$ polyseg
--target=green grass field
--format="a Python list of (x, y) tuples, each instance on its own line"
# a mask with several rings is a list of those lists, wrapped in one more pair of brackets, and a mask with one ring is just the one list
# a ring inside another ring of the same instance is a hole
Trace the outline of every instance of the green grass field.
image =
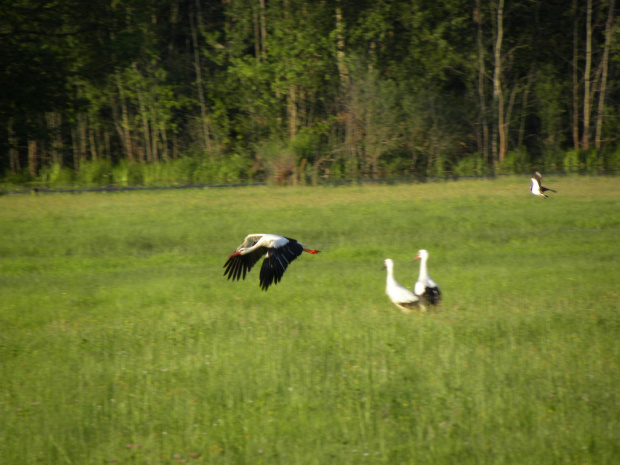
[[(0, 196), (0, 462), (4, 464), (379, 464), (611, 464), (620, 462), (620, 177), (548, 177), (543, 181), (559, 193), (544, 201), (529, 194), (529, 176), (486, 180), (469, 180), (406, 185), (303, 188), (246, 188)], [(222, 264), (249, 232), (281, 233), (323, 251), (320, 255), (303, 255), (290, 266), (280, 284), (261, 292), (256, 267), (243, 282), (226, 281)], [(384, 258), (394, 259), (396, 279), (411, 288), (418, 275), (418, 262), (412, 261), (420, 247), (430, 250), (429, 271), (445, 295), (441, 308), (425, 314), (403, 315), (385, 296)]]

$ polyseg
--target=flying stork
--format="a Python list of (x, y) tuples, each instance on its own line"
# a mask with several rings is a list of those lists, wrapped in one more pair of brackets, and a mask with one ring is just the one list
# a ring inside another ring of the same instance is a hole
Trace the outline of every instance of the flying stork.
[(542, 177), (539, 172), (535, 172), (531, 178), (531, 185), (530, 189), (532, 194), (544, 198), (549, 198), (544, 192), (549, 191), (556, 193), (556, 191), (542, 186)]
[(234, 253), (228, 256), (228, 259), (224, 266), (225, 270), (224, 275), (233, 280), (245, 279), (246, 275), (262, 256), (266, 256), (261, 267), (259, 278), (261, 288), (266, 291), (271, 284), (278, 284), (289, 264), (304, 252), (312, 254), (320, 253), (320, 251), (309, 248), (293, 239), (273, 234), (249, 234)]

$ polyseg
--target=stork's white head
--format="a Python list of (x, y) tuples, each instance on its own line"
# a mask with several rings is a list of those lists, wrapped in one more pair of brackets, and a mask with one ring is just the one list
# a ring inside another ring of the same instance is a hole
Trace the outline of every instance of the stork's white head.
[(393, 260), (388, 258), (384, 260), (384, 268), (388, 269), (388, 271), (394, 270), (393, 269), (394, 264)]
[(428, 258), (429, 254), (427, 250), (423, 249), (422, 249), (418, 251), (418, 255), (416, 256), (415, 260), (419, 260), (421, 259), (425, 260)]

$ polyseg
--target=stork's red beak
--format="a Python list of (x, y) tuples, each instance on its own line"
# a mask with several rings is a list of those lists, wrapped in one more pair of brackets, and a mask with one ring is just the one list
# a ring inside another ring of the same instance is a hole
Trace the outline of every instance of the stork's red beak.
[(237, 251), (232, 254), (227, 257), (230, 258), (232, 257), (241, 255), (241, 252), (239, 251)]
[(417, 260), (421, 259), (421, 256), (419, 255), (417, 255), (414, 260), (414, 261)]
[(315, 249), (308, 249), (307, 247), (303, 247), (303, 251), (304, 251), (311, 254), (316, 254), (320, 253), (320, 251)]

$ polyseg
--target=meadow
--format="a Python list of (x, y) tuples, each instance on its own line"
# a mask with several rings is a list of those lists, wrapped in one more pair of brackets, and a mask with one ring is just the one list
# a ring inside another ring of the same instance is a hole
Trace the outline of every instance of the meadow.
[[(70, 194), (8, 195), (0, 197), (0, 462), (4, 464), (390, 464), (608, 464), (620, 462), (620, 177), (550, 176), (543, 183), (559, 191), (545, 200), (530, 195), (528, 175), (502, 178), (407, 184), (284, 188), (264, 187)], [(226, 281), (222, 265), (248, 233), (281, 233), (322, 251), (319, 255), (304, 254), (291, 264), (280, 283), (265, 292), (259, 288), (257, 266), (243, 282)], [(441, 307), (424, 314), (403, 315), (385, 296), (384, 258), (394, 259), (396, 280), (411, 288), (418, 275), (417, 249), (430, 250), (429, 271), (445, 296)]]

